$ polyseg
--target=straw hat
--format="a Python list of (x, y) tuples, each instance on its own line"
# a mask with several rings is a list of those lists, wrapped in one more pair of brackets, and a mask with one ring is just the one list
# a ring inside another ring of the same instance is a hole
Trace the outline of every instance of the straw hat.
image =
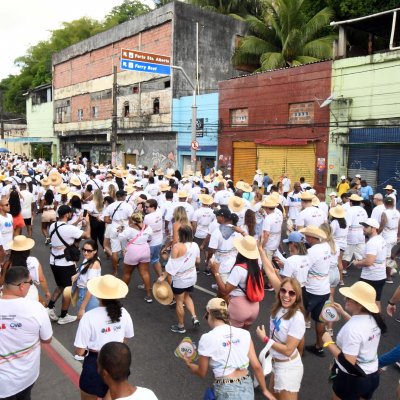
[(62, 183), (62, 185), (61, 183), (57, 189), (58, 193), (61, 194), (68, 194), (70, 191), (70, 189), (68, 185), (64, 183)]
[(21, 173), (21, 175), (25, 176), (29, 176), (29, 172), (26, 170), (22, 170)]
[(357, 195), (358, 194), (352, 194), (349, 199), (351, 201), (355, 201), (359, 202), (364, 200), (363, 199), (362, 197)]
[(130, 175), (127, 176), (126, 180), (127, 184), (134, 184), (135, 182), (135, 178), (134, 176), (130, 174)]
[(209, 175), (205, 175), (207, 176), (204, 176), (203, 180), (207, 182), (211, 182), (211, 177)]
[(236, 185), (236, 188), (245, 192), (250, 193), (252, 190), (252, 186), (247, 183), (242, 181), (238, 181)]
[(340, 205), (336, 205), (338, 206), (333, 207), (329, 210), (329, 214), (333, 217), (338, 218), (344, 218), (346, 215), (346, 210)]
[(173, 294), (171, 286), (169, 285), (167, 281), (160, 282), (156, 281), (157, 282), (154, 282), (152, 290), (153, 296), (156, 300), (158, 302), (163, 305), (168, 305), (172, 302), (173, 298)]
[(122, 173), (122, 177), (125, 178), (128, 176), (129, 172), (128, 170), (124, 169), (120, 172)]
[(304, 201), (304, 200), (307, 201), (312, 201), (312, 200), (314, 196), (314, 195), (307, 191), (303, 192), (300, 196), (300, 199)]
[(51, 183), (51, 185), (55, 186), (59, 186), (62, 182), (62, 178), (60, 174), (57, 172), (53, 172), (49, 174), (49, 178)]
[(228, 310), (228, 305), (224, 299), (216, 297), (217, 298), (213, 298), (207, 303), (206, 308), (207, 311), (219, 310), (226, 311)]
[(228, 201), (228, 205), (232, 212), (238, 212), (242, 211), (245, 205), (243, 199), (237, 196), (231, 196)]
[(128, 193), (126, 194), (130, 194), (134, 192), (135, 190), (136, 192), (136, 188), (132, 185), (126, 185), (124, 188), (124, 190)]
[(187, 198), (189, 195), (187, 191), (183, 190), (184, 191), (179, 191), (178, 194), (178, 198)]
[(72, 176), (69, 183), (72, 185), (77, 186), (81, 186), (81, 182), (77, 176)]
[(108, 274), (103, 276), (97, 277), (90, 279), (87, 283), (87, 287), (90, 293), (94, 296), (100, 299), (118, 299), (125, 298), (128, 292), (128, 286), (121, 280), (112, 275)]
[(269, 196), (271, 200), (272, 200), (279, 204), (280, 202), (280, 196), (278, 192), (272, 192)]
[(233, 240), (234, 247), (237, 249), (240, 254), (249, 259), (258, 259), (260, 256), (259, 251), (257, 246), (257, 242), (255, 238), (249, 235), (247, 235), (243, 237), (238, 237)]
[(6, 175), (1, 174), (0, 177), (0, 181), (1, 181), (5, 180), (6, 176)]
[(69, 297), (71, 300), (71, 304), (75, 307), (77, 303), (78, 299), (78, 295), (79, 293), (78, 288), (75, 288), (74, 292), (72, 292), (72, 286), (68, 286), (64, 288), (63, 295), (66, 299), (67, 298)]
[(385, 186), (384, 190), (388, 190), (393, 191), (394, 190), (392, 185), (386, 185), (386, 188)]
[(164, 183), (165, 184), (161, 184), (159, 187), (160, 191), (163, 192), (169, 191), (171, 188), (170, 186)]
[(162, 175), (160, 176), (164, 175), (164, 173), (162, 169), (158, 169), (155, 171), (155, 175), (159, 176)]
[(274, 200), (270, 197), (272, 196), (268, 196), (261, 202), (261, 206), (263, 207), (270, 208), (276, 208), (278, 205), (278, 203)]
[(262, 170), (258, 169), (254, 172), (256, 172), (256, 174), (261, 174), (264, 172)]
[(122, 172), (123, 171), (118, 170), (114, 170), (116, 169), (112, 170), (113, 173), (115, 177), (121, 178), (123, 177)]
[(81, 200), (82, 196), (79, 192), (69, 191), (67, 195), (68, 198), (70, 199), (75, 196), (79, 197)]
[(376, 298), (376, 291), (372, 286), (367, 283), (362, 281), (358, 281), (349, 287), (343, 287), (339, 289), (339, 292), (346, 297), (351, 299), (355, 301), (360, 304), (369, 311), (373, 313), (378, 313), (379, 309), (376, 303), (375, 304)]
[(300, 229), (300, 231), (299, 232), (304, 234), (306, 236), (310, 236), (316, 238), (325, 240), (327, 237), (325, 233), (319, 228), (315, 226), (311, 225), (310, 225), (305, 228)]
[(312, 199), (312, 206), (317, 207), (319, 206), (320, 202), (320, 201), (317, 196), (314, 195)]
[(29, 250), (33, 248), (35, 244), (35, 241), (23, 235), (18, 235), (14, 237), (13, 241), (9, 242), (8, 246), (11, 250), (18, 251), (25, 251)]
[(337, 197), (337, 193), (335, 192), (331, 192), (329, 195), (330, 198), (332, 196)]
[(198, 198), (199, 198), (200, 202), (205, 205), (209, 205), (213, 204), (214, 200), (212, 196), (210, 195), (204, 194), (200, 194)]
[(51, 181), (50, 180), (47, 176), (45, 177), (40, 181), (43, 186), (49, 186), (51, 185)]

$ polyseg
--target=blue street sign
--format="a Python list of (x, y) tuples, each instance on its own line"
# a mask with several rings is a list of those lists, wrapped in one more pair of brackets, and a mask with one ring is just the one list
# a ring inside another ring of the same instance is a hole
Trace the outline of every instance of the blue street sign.
[(170, 75), (171, 71), (171, 67), (167, 65), (156, 64), (143, 62), (134, 61), (134, 60), (121, 59), (120, 66), (121, 70), (130, 70), (149, 73), (165, 75)]

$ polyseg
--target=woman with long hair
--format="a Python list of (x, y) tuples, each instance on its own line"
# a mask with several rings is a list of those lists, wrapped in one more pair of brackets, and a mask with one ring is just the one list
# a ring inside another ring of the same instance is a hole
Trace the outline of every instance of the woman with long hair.
[(81, 229), (83, 224), (84, 218), (84, 211), (82, 206), (82, 202), (80, 196), (71, 192), (72, 196), (69, 204), (72, 210), (72, 217), (68, 222), (68, 224), (73, 225)]
[(104, 246), (104, 236), (106, 227), (104, 222), (102, 218), (102, 214), (104, 209), (104, 200), (103, 195), (101, 189), (96, 189), (93, 195), (93, 199), (84, 207), (88, 211), (91, 230), (91, 238), (96, 242), (98, 241), (103, 248)]
[(177, 324), (171, 325), (171, 331), (178, 333), (185, 333), (184, 320), (184, 312), (185, 314), (184, 304), (191, 315), (193, 327), (198, 327), (200, 323), (196, 315), (194, 303), (190, 295), (193, 291), (197, 280), (196, 264), (200, 264), (200, 250), (198, 244), (193, 241), (193, 233), (192, 228), (188, 225), (183, 225), (178, 229), (179, 242), (173, 245), (170, 257), (165, 267), (165, 271), (158, 279), (159, 283), (163, 281), (168, 277), (172, 277), (172, 289), (176, 303)]
[(91, 184), (87, 184), (89, 185), (86, 185), (84, 190), (82, 194), (82, 201), (83, 203), (87, 203), (91, 201), (93, 198), (94, 194), (93, 192), (93, 188)]
[(50, 225), (55, 222), (57, 217), (56, 213), (57, 203), (54, 198), (54, 194), (51, 189), (47, 189), (41, 202), (40, 209), (42, 212), (41, 227), (41, 231), (45, 239), (45, 243), (47, 246), (50, 242), (50, 239), (48, 235), (48, 230)]
[(244, 224), (242, 228), (247, 234), (253, 237), (257, 240), (258, 236), (256, 232), (256, 219), (255, 212), (250, 209), (247, 209), (244, 216)]
[(194, 375), (204, 378), (207, 374), (209, 367), (213, 370), (214, 379), (213, 390), (216, 400), (254, 400), (254, 391), (253, 382), (249, 374), (249, 365), (252, 369), (260, 385), (261, 392), (266, 399), (277, 400), (266, 388), (265, 379), (262, 368), (257, 357), (249, 331), (235, 327), (230, 324), (230, 317), (226, 301), (221, 298), (213, 298), (207, 304), (205, 318), (211, 330), (201, 336), (198, 348), (199, 357), (198, 364), (192, 363), (188, 357), (183, 360)]
[(125, 298), (128, 292), (128, 287), (123, 281), (111, 275), (106, 275), (90, 279), (87, 283), (87, 288), (91, 295), (99, 299), (99, 306), (85, 313), (80, 320), (74, 343), (76, 356), (83, 359), (83, 365), (79, 383), (81, 394), (81, 400), (111, 399), (108, 387), (101, 378), (97, 371), (97, 361), (98, 353), (104, 344), (115, 341), (126, 343), (128, 339), (133, 337), (134, 333), (132, 320), (129, 314), (119, 301), (119, 299)]
[(115, 185), (113, 184), (112, 184), (108, 186), (107, 196), (109, 196), (113, 198), (115, 201), (116, 197), (116, 194), (117, 190)]
[(174, 245), (179, 242), (179, 237), (178, 232), (181, 226), (190, 226), (186, 210), (183, 206), (179, 206), (177, 207), (176, 207), (173, 213), (173, 218), (174, 222), (172, 226), (172, 245)]
[(240, 328), (249, 329), (258, 316), (259, 312), (259, 302), (253, 302), (248, 300), (246, 292), (247, 288), (247, 283), (250, 278), (263, 290), (264, 286), (264, 281), (262, 276), (262, 272), (258, 264), (259, 252), (257, 248), (257, 241), (252, 237), (248, 235), (243, 237), (237, 237), (233, 240), (233, 244), (237, 251), (237, 255), (236, 260), (228, 276), (226, 283), (223, 281), (219, 272), (219, 264), (215, 263), (211, 263), (211, 270), (215, 277), (219, 292), (225, 297), (229, 297), (229, 309), (230, 321), (233, 326)]
[(123, 264), (123, 281), (128, 285), (129, 285), (133, 271), (137, 267), (144, 284), (146, 295), (144, 299), (147, 303), (152, 303), (151, 284), (149, 269), (150, 261), (150, 248), (149, 243), (153, 232), (151, 227), (144, 224), (143, 219), (143, 214), (135, 212), (131, 215), (131, 220), (128, 227), (121, 226), (113, 230), (111, 234), (111, 237), (119, 238), (121, 242), (121, 247), (125, 248)]
[(349, 287), (340, 288), (339, 292), (345, 297), (345, 304), (344, 309), (338, 302), (333, 305), (347, 322), (339, 331), (335, 343), (329, 333), (325, 332), (322, 338), (324, 343), (323, 347), (328, 349), (336, 360), (332, 370), (333, 388), (333, 400), (348, 399), (371, 399), (379, 384), (380, 374), (378, 368), (378, 349), (381, 336), (387, 329), (376, 303), (376, 290), (366, 282), (360, 281)]
[(83, 257), (83, 261), (78, 270), (78, 273), (72, 276), (72, 284), (76, 281), (76, 285), (78, 292), (77, 309), (78, 307), (78, 319), (81, 319), (85, 312), (89, 311), (94, 308), (99, 306), (99, 302), (97, 298), (91, 295), (87, 288), (87, 284), (90, 279), (101, 276), (101, 263), (98, 254), (98, 249), (97, 242), (91, 239), (89, 239), (84, 241), (82, 248)]
[(21, 234), (23, 226), (24, 227), (25, 227), (25, 223), (21, 212), (22, 210), (20, 196), (22, 196), (19, 191), (19, 190), (14, 189), (10, 191), (9, 198), (10, 214), (12, 215), (13, 219), (14, 237)]
[[(112, 224), (105, 224), (104, 240), (103, 245), (104, 251), (107, 257), (111, 257), (112, 253), (111, 246), (110, 238), (112, 226)], [(105, 196), (104, 199), (104, 204), (103, 209), (104, 209), (115, 201), (115, 198), (114, 198), (110, 196)], [(101, 219), (104, 223), (104, 217), (105, 216), (101, 215)]]
[(256, 192), (254, 196), (253, 200), (251, 203), (250, 209), (254, 212), (255, 212), (256, 224), (255, 230), (258, 237), (262, 234), (262, 230), (264, 218), (262, 207), (262, 204), (263, 196), (260, 192)]
[(282, 281), (277, 277), (274, 269), (267, 257), (264, 249), (259, 245), (260, 255), (264, 270), (276, 294), (276, 300), (271, 309), (270, 326), (270, 332), (268, 337), (264, 325), (259, 326), (256, 331), (258, 338), (265, 344), (272, 342), (272, 345), (269, 351), (272, 356), (272, 375), (270, 383), (270, 388), (279, 400), (297, 400), (303, 375), (303, 366), (301, 358), (301, 351), (297, 348), (302, 348), (306, 328), (305, 324), (304, 311), (301, 286), (296, 278), (286, 278)]

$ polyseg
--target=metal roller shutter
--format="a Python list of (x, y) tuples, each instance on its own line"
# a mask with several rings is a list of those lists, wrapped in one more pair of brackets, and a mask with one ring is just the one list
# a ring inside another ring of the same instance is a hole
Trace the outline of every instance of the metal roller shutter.
[(233, 179), (235, 184), (238, 180), (243, 180), (251, 185), (257, 168), (257, 154), (256, 145), (252, 142), (233, 142)]
[(261, 169), (264, 173), (267, 172), (269, 176), (273, 180), (273, 184), (279, 181), (279, 179), (286, 170), (286, 160), (287, 148), (279, 146), (270, 147), (262, 146), (257, 146), (257, 153), (258, 163), (257, 168)]
[(394, 143), (391, 148), (383, 147), (379, 149), (379, 161), (378, 180), (376, 190), (378, 192), (385, 193), (383, 188), (387, 185), (392, 185), (396, 190), (399, 195), (400, 191), (400, 147)]
[(360, 174), (362, 178), (366, 180), (367, 184), (371, 186), (374, 192), (376, 191), (377, 182), (378, 158), (378, 148), (362, 147), (351, 147), (349, 151), (348, 166), (348, 175), (350, 178), (354, 178), (356, 174)]

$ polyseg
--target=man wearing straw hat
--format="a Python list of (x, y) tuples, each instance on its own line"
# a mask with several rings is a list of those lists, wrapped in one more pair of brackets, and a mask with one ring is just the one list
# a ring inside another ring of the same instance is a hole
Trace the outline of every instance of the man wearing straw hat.
[(308, 191), (301, 193), (300, 198), (301, 202), (302, 210), (299, 214), (296, 220), (296, 226), (297, 230), (299, 230), (310, 225), (319, 226), (326, 221), (326, 217), (322, 211), (318, 207), (314, 207), (312, 203), (314, 197), (315, 196)]
[(265, 211), (266, 215), (264, 219), (262, 231), (262, 246), (265, 250), (268, 259), (271, 261), (279, 247), (281, 238), (282, 226), (283, 220), (282, 213), (275, 212), (275, 210), (278, 205), (278, 203), (269, 196), (261, 203), (261, 205)]
[(392, 185), (386, 185), (386, 187), (384, 189), (386, 193), (386, 197), (392, 197), (394, 200), (394, 206), (396, 209), (396, 194), (394, 189)]
[(263, 174), (262, 170), (258, 169), (254, 172), (256, 172), (255, 176), (253, 178), (253, 182), (256, 182), (259, 189), (261, 189), (261, 188), (263, 184)]

